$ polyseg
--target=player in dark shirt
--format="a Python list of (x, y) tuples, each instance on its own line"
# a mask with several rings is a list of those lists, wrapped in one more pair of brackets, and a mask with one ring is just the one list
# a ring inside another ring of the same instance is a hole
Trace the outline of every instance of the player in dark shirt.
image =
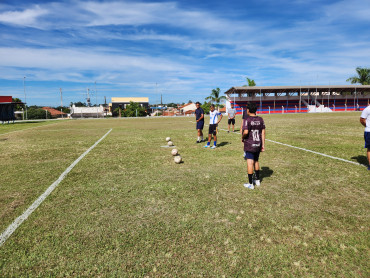
[(260, 152), (265, 151), (265, 125), (262, 117), (256, 116), (257, 106), (255, 103), (248, 103), (247, 108), (248, 118), (243, 120), (243, 131), (242, 140), (244, 143), (245, 159), (247, 160), (248, 178), (249, 183), (244, 184), (244, 186), (250, 189), (254, 189), (253, 180), (253, 169), (255, 172), (256, 177), (255, 184), (256, 186), (260, 186), (260, 172), (259, 161), (258, 163)]
[(198, 102), (196, 102), (196, 105), (197, 109), (195, 110), (196, 120), (196, 126), (198, 138), (196, 142), (197, 143), (201, 143), (203, 140), (203, 132), (202, 132), (204, 125), (204, 110), (200, 107), (200, 103)]

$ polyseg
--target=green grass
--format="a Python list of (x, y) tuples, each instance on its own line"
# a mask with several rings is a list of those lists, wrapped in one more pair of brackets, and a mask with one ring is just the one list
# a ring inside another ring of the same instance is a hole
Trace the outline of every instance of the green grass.
[[(202, 144), (195, 144), (196, 136), (194, 118), (119, 119), (66, 121), (30, 129), (31, 125), (8, 125), (6, 133), (0, 128), (1, 179), (0, 186), (0, 226), (1, 232), (56, 180), (67, 167), (111, 128), (112, 132), (74, 168), (55, 190), (0, 248), (0, 277), (58, 276), (147, 277), (173, 276), (240, 277), (252, 276), (267, 277), (369, 277), (369, 174), (366, 168), (268, 142), (265, 153), (261, 154), (262, 178), (261, 187), (253, 191), (243, 188), (246, 177), (246, 164), (242, 158), (242, 147), (239, 135), (220, 132), (218, 141), (222, 146), (215, 150), (204, 149)], [(363, 141), (363, 129), (359, 123), (359, 113), (334, 113), (307, 115), (266, 115), (267, 138), (273, 140), (361, 163), (366, 163)], [(175, 164), (168, 148), (161, 148), (167, 136), (171, 136), (184, 161), (181, 165)], [(225, 118), (221, 123), (221, 128), (227, 129)], [(237, 128), (241, 125), (238, 117)]]

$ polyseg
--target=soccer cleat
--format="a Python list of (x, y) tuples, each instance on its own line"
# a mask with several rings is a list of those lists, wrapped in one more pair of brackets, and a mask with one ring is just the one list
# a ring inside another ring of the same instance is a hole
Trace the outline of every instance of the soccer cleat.
[(215, 149), (217, 147), (215, 145), (211, 147), (211, 149)]
[(227, 131), (228, 134), (230, 131)]
[(201, 141), (199, 140), (197, 140), (196, 143), (201, 143)]
[(210, 147), (210, 145), (205, 145), (204, 148), (206, 148)]
[(244, 187), (251, 189), (255, 189), (254, 188), (253, 184), (246, 183), (245, 182)]
[(255, 184), (257, 187), (260, 186), (260, 180), (255, 180)]

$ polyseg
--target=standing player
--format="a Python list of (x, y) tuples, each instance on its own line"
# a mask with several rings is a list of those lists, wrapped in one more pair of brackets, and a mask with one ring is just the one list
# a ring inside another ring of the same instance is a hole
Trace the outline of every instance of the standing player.
[[(242, 116), (242, 120), (240, 130), (240, 132), (243, 136), (244, 129), (244, 125), (245, 121), (249, 116), (247, 112), (247, 107), (243, 112)], [(244, 154), (243, 156), (246, 161), (247, 157), (246, 159), (246, 153), (244, 150)]]
[(223, 117), (221, 113), (215, 110), (215, 108), (213, 104), (211, 104), (210, 109), (210, 120), (209, 129), (208, 140), (207, 145), (203, 146), (206, 148), (210, 147), (210, 143), (213, 135), (214, 141), (214, 146), (211, 147), (211, 149), (215, 149), (217, 144), (217, 127), (222, 118)]
[(197, 143), (201, 143), (203, 140), (203, 132), (202, 132), (204, 125), (204, 110), (200, 107), (200, 103), (198, 102), (196, 102), (196, 107), (197, 107), (195, 111), (196, 119), (196, 126), (198, 138), (196, 142)]
[(364, 138), (365, 140), (365, 148), (367, 148), (367, 156), (369, 164), (367, 169), (370, 170), (370, 104), (368, 107), (363, 110), (360, 119), (360, 121), (363, 126), (365, 126)]
[(261, 151), (262, 153), (265, 149), (265, 126), (264, 121), (260, 116), (256, 116), (257, 106), (255, 103), (248, 103), (247, 108), (247, 112), (249, 116), (246, 120), (243, 120), (244, 123), (242, 140), (244, 141), (244, 149), (247, 162), (248, 180), (249, 182), (244, 184), (245, 188), (254, 189), (253, 180), (253, 171), (254, 169), (256, 178), (255, 183), (256, 186), (260, 186), (260, 177), (259, 156)]
[(240, 133), (243, 134), (244, 120), (246, 120), (249, 116), (247, 112), (247, 110), (246, 108), (243, 112), (242, 116), (242, 120), (240, 129)]
[(231, 109), (230, 107), (227, 111), (228, 115), (228, 134), (230, 131), (230, 126), (232, 123), (232, 131), (235, 132), (234, 129), (235, 122), (236, 110), (234, 109), (234, 105), (235, 104), (231, 103)]

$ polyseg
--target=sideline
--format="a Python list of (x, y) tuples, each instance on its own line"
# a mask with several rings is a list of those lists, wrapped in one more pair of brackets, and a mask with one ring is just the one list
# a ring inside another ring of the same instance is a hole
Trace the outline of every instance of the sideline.
[(50, 185), (48, 189), (25, 211), (24, 211), (22, 215), (16, 218), (12, 224), (8, 226), (8, 227), (0, 236), (0, 248), (5, 242), (12, 234), (32, 213), (51, 193), (75, 166), (81, 160), (93, 149), (113, 130), (111, 129), (93, 145), (87, 150), (67, 168), (52, 185)]
[[(278, 144), (289, 147), (301, 150), (319, 155), (337, 160), (344, 162), (350, 163), (359, 166), (366, 167), (368, 167), (364, 165), (357, 162), (351, 161), (344, 159), (332, 156), (322, 153), (299, 147), (275, 141), (269, 139), (265, 139), (265, 140), (273, 143)], [(228, 130), (224, 129), (219, 128), (219, 130), (227, 131)], [(188, 122), (194, 123), (196, 123), (192, 121), (190, 121)], [(241, 134), (239, 133), (233, 133), (236, 134)], [(206, 123), (205, 125), (207, 125)]]

